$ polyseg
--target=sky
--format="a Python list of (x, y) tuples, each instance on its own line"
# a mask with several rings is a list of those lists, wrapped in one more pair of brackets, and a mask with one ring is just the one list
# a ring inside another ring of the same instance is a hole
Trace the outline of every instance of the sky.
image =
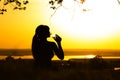
[[(41, 24), (48, 25), (50, 28), (51, 33), (56, 34), (57, 34), (62, 37), (62, 45), (63, 49), (120, 49), (120, 4), (116, 1), (118, 0), (88, 0), (83, 4), (80, 3), (79, 0), (75, 2), (74, 0), (64, 0), (61, 7), (59, 7), (54, 13), (54, 10), (50, 9), (50, 5), (48, 3), (49, 0), (29, 0), (29, 4), (27, 4), (27, 8), (28, 9), (19, 11), (20, 10), (12, 10), (14, 6), (8, 5), (5, 7), (9, 10), (4, 15), (0, 15), (0, 48), (11, 49), (22, 49), (31, 48), (32, 38), (35, 32), (36, 27)], [(47, 40), (54, 41), (51, 37)]]

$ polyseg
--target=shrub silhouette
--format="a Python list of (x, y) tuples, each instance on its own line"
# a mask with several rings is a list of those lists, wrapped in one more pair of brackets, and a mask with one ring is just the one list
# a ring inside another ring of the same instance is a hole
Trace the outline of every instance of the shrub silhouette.
[(104, 69), (108, 68), (108, 63), (101, 57), (103, 56), (98, 55), (96, 56), (92, 59), (89, 61), (89, 64), (90, 68), (95, 69)]

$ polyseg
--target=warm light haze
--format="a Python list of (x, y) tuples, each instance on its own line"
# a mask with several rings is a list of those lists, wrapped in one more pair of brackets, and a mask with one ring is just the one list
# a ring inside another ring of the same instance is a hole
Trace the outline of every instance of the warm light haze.
[[(21, 11), (17, 10), (16, 11), (12, 10), (12, 6), (6, 6), (9, 8), (7, 12), (3, 15), (0, 15), (0, 48), (5, 48), (9, 49), (13, 48), (18, 49), (31, 48), (32, 37), (33, 37), (36, 27), (41, 24), (48, 25), (50, 28), (51, 33), (55, 33), (61, 36), (62, 38), (62, 43), (63, 49), (120, 49), (120, 4), (116, 1), (118, 0), (88, 0), (83, 4), (79, 4), (73, 0), (64, 0), (63, 5), (58, 9), (57, 10), (53, 16), (51, 16), (54, 12), (55, 11), (49, 8), (49, 6), (50, 6), (48, 2), (50, 0), (29, 0), (29, 5), (28, 3), (27, 8), (25, 11)], [(53, 41), (52, 38), (48, 39)]]

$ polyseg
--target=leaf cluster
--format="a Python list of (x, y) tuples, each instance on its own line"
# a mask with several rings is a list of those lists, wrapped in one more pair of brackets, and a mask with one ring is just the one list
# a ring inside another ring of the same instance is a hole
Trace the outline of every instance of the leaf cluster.
[(49, 3), (51, 6), (50, 8), (52, 9), (56, 9), (58, 7), (55, 5), (62, 5), (63, 0), (50, 0)]
[[(0, 9), (0, 14), (4, 14), (4, 12), (7, 12), (7, 9), (4, 8), (6, 6), (9, 4), (13, 6), (14, 7), (13, 10), (17, 10), (15, 9), (22, 10), (26, 10), (26, 7), (22, 6), (28, 4), (29, 2), (30, 1), (26, 0), (22, 2), (18, 0), (4, 0), (3, 4), (2, 8), (3, 7), (2, 9)], [(1, 1), (2, 0), (0, 0), (0, 1)]]
[(3, 13), (8, 11), (6, 9), (0, 9), (0, 14), (5, 14)]

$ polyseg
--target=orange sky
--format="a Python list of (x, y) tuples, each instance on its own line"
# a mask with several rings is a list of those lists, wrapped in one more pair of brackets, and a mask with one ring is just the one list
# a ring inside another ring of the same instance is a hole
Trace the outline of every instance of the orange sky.
[[(34, 34), (35, 28), (40, 24), (45, 24), (50, 26), (51, 33), (55, 33), (59, 34), (62, 38), (62, 44), (64, 49), (112, 49), (120, 49), (120, 6), (117, 2), (117, 0), (105, 0), (107, 1), (101, 0), (95, 0), (97, 1), (91, 0), (86, 0), (86, 2), (83, 6), (82, 4), (78, 5), (78, 3), (73, 3), (74, 0), (69, 0), (69, 3), (66, 3), (67, 0), (64, 0), (63, 5), (65, 7), (60, 7), (54, 15), (53, 17), (50, 17), (53, 12), (53, 11), (49, 9), (48, 0), (29, 0), (29, 4), (27, 5), (27, 9), (24, 11), (13, 11), (11, 6), (6, 6), (9, 8), (7, 13), (3, 14), (5, 15), (0, 15), (0, 48), (31, 48), (31, 44), (32, 38)], [(88, 10), (85, 12), (81, 11), (84, 9)], [(52, 41), (54, 40), (50, 39), (48, 39)]]

